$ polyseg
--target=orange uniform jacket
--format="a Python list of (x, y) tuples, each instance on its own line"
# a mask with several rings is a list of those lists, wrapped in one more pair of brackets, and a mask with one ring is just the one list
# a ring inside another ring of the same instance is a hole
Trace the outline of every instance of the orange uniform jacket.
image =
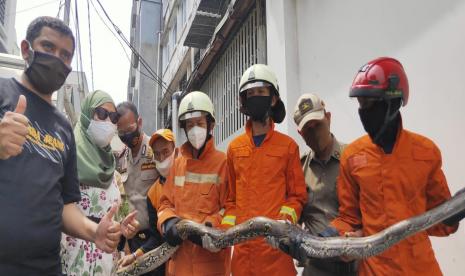
[[(367, 135), (360, 138), (348, 146), (341, 157), (339, 178), (337, 184), (337, 190), (340, 204), (339, 215), (331, 224), (339, 230), (341, 234), (361, 227), (364, 236), (372, 235), (400, 221), (420, 214), (440, 204), (451, 197), (445, 177), (441, 168), (442, 163), (440, 151), (432, 141), (420, 135), (401, 129), (394, 147), (392, 154), (385, 154), (381, 148), (374, 144)], [(448, 227), (441, 223), (427, 230), (410, 237), (377, 256), (366, 259), (361, 262), (358, 275), (442, 275), (434, 254), (428, 235), (441, 236), (446, 236), (456, 231), (457, 227)]]
[[(207, 143), (199, 159), (192, 159), (192, 148), (188, 142), (181, 147), (181, 154), (176, 160), (163, 187), (158, 214), (158, 227), (161, 231), (161, 225), (168, 219), (176, 216), (184, 219), (188, 219), (200, 223), (211, 222), (214, 228), (220, 225), (222, 218), (221, 214), (227, 195), (227, 171), (225, 154), (215, 149), (212, 137)], [(230, 249), (226, 249), (216, 253), (212, 253), (188, 241), (184, 241), (173, 257), (168, 266), (168, 274), (177, 276), (192, 275), (230, 275)]]
[[(255, 147), (252, 136), (251, 121), (246, 124), (246, 133), (239, 136), (230, 143), (227, 154), (229, 175), (229, 194), (227, 202), (225, 215), (222, 224), (230, 226), (241, 223), (248, 219), (258, 216), (264, 216), (274, 219), (287, 219), (293, 223), (297, 222), (303, 206), (307, 199), (307, 194), (303, 174), (300, 163), (298, 146), (291, 138), (274, 130), (274, 122), (272, 128), (267, 134), (260, 147)], [(284, 253), (271, 247), (261, 238), (235, 246), (233, 251), (232, 268), (233, 275), (295, 275), (296, 273), (292, 258)]]
[(158, 210), (160, 206), (160, 199), (162, 194), (163, 188), (163, 184), (160, 183), (160, 176), (150, 188), (147, 193), (147, 197), (148, 197), (152, 205), (155, 210)]

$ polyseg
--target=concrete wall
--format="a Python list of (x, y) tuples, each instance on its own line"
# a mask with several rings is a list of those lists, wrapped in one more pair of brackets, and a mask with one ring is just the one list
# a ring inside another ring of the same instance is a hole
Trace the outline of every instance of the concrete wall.
[[(348, 98), (349, 87), (358, 68), (370, 59), (380, 56), (393, 56), (402, 62), (409, 77), (411, 97), (407, 106), (401, 110), (403, 117), (404, 127), (429, 137), (442, 149), (443, 167), (452, 193), (465, 186), (462, 173), (465, 148), (461, 146), (465, 132), (465, 110), (463, 106), (465, 99), (465, 85), (463, 81), (465, 56), (465, 37), (462, 30), (465, 25), (465, 2), (458, 0), (371, 1), (367, 0), (340, 1), (302, 0), (275, 1), (267, 0), (268, 63), (277, 71), (283, 97), (287, 100), (288, 118), (279, 129), (286, 130), (304, 147), (302, 139), (296, 135), (291, 117), (294, 103), (301, 93), (312, 92), (320, 94), (326, 102), (328, 110), (332, 112), (332, 130), (340, 140), (349, 142), (364, 133), (357, 112), (357, 101)], [(465, 270), (465, 262), (461, 261), (465, 256), (465, 228), (463, 224), (456, 234), (446, 238), (432, 238), (434, 249), (444, 275), (462, 275)]]
[(280, 124), (276, 126), (278, 130), (292, 137), (299, 137), (294, 125), (292, 117), (294, 105), (300, 95), (299, 66), (298, 68), (299, 60), (298, 42), (296, 5), (295, 1), (277, 1), (267, 0), (266, 5), (266, 20), (267, 28), (266, 32), (267, 38), (267, 64), (273, 69), (277, 76), (279, 84), (280, 95), (285, 105), (287, 113), (285, 120)]
[[(161, 29), (161, 1), (144, 0), (140, 2), (139, 27), (138, 50), (141, 55), (154, 71), (156, 71), (157, 65), (157, 61), (158, 33)], [(149, 135), (155, 131), (157, 127), (156, 124), (157, 115), (156, 100), (156, 83), (151, 79), (138, 72), (138, 88), (139, 94), (134, 103), (138, 108), (140, 114), (143, 120), (143, 130)], [(146, 75), (150, 76), (147, 70), (141, 64), (138, 69)]]
[(0, 52), (15, 55), (19, 55), (19, 49), (16, 43), (16, 35), (15, 24), (16, 10), (17, 0), (7, 0), (5, 4), (5, 12), (4, 25), (0, 24)]

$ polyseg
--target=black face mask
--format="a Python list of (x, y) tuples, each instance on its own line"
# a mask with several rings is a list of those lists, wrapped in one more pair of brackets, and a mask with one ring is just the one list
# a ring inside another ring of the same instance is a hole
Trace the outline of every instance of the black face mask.
[(138, 127), (135, 131), (123, 135), (119, 135), (120, 140), (131, 149), (135, 147), (138, 143), (140, 135), (140, 132)]
[(271, 107), (272, 96), (253, 96), (251, 97), (246, 99), (246, 103), (245, 104), (247, 111), (249, 115), (253, 121), (265, 121), (269, 114)]
[(365, 130), (372, 139), (373, 141), (381, 129), (384, 123), (386, 115), (388, 108), (386, 101), (379, 101), (374, 103), (371, 107), (363, 109), (358, 110), (361, 121)]
[[(397, 130), (398, 125), (400, 118), (398, 111), (400, 105), (400, 101), (391, 101), (391, 104), (385, 101), (379, 101), (374, 103), (371, 107), (363, 109), (359, 109), (359, 115), (364, 128), (374, 143), (380, 145), (388, 143), (391, 144), (395, 142), (395, 137)], [(384, 141), (387, 139), (388, 141)]]
[(34, 51), (30, 50), (32, 56), (32, 60), (29, 64), (25, 72), (29, 80), (35, 89), (42, 94), (47, 95), (51, 94), (55, 91), (59, 89), (64, 83), (68, 75), (71, 71), (71, 68), (65, 64), (62, 60), (52, 55), (38, 51)]

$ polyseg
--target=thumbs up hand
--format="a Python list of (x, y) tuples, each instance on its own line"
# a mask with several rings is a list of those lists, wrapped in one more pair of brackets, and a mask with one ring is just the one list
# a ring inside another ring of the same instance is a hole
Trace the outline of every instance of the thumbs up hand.
[(25, 97), (24, 95), (20, 95), (17, 105), (15, 109), (14, 113), (18, 113), (23, 115), (25, 111), (27, 106), (27, 102)]
[(113, 221), (113, 218), (118, 209), (118, 204), (115, 203), (111, 208), (107, 214), (103, 217), (97, 227), (95, 239), (94, 241), (97, 247), (107, 253), (112, 253), (116, 249), (118, 244), (120, 240), (121, 232), (121, 228), (118, 222)]
[(128, 239), (132, 239), (137, 233), (138, 232), (139, 224), (138, 220), (136, 219), (137, 211), (136, 209), (135, 211), (133, 211), (125, 217), (121, 223), (121, 231), (123, 236)]
[(29, 120), (24, 115), (27, 105), (25, 96), (20, 95), (17, 105), (14, 112), (7, 111), (4, 116), (0, 121), (0, 159), (4, 160), (18, 155), (22, 152), (24, 143), (25, 143), (28, 132), (28, 128)]

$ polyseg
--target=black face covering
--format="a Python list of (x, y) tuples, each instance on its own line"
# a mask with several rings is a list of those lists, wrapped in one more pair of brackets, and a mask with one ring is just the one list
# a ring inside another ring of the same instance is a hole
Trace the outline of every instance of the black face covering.
[(374, 103), (371, 107), (363, 109), (358, 110), (361, 121), (365, 130), (373, 140), (378, 134), (382, 127), (384, 123), (388, 107), (387, 103), (384, 101), (380, 101)]
[(271, 107), (272, 96), (253, 96), (248, 98), (247, 97), (245, 105), (248, 112), (250, 116), (253, 121), (265, 121), (269, 114)]
[(400, 106), (401, 101), (393, 101), (389, 102), (385, 101), (379, 101), (374, 103), (371, 107), (363, 109), (359, 109), (359, 115), (364, 128), (374, 143), (382, 147), (386, 153), (391, 153), (396, 139), (398, 127), (400, 119), (400, 115), (398, 111)]
[(135, 131), (123, 135), (119, 135), (120, 140), (131, 149), (135, 147), (138, 143), (140, 135), (140, 132), (138, 127)]
[(29, 80), (36, 90), (41, 93), (47, 95), (51, 94), (62, 86), (71, 70), (62, 60), (52, 55), (45, 53), (31, 50), (32, 60), (29, 64), (25, 72)]

